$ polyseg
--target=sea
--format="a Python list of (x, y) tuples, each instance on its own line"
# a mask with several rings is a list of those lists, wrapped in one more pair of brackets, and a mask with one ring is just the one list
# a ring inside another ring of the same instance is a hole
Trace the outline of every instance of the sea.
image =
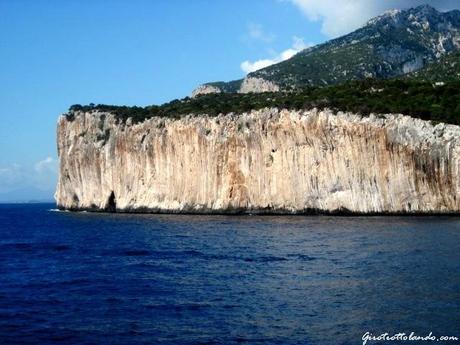
[[(367, 339), (367, 344), (429, 344), (437, 341), (427, 339), (378, 342), (378, 336), (402, 334), (424, 337), (460, 336), (460, 217), (452, 217), (232, 216), (77, 213), (56, 211), (54, 204), (2, 204), (0, 208), (0, 344), (309, 344), (363, 344)], [(440, 343), (456, 344), (455, 339)]]

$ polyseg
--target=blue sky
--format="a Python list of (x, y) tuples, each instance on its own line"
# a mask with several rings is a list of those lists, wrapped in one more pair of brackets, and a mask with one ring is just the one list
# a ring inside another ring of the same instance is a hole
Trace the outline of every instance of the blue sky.
[[(57, 117), (72, 104), (102, 103), (124, 105), (140, 105), (157, 104), (189, 95), (193, 88), (204, 82), (242, 78), (246, 71), (278, 61), (307, 45), (316, 44), (354, 29), (387, 8), (412, 6), (424, 2), (395, 0), (386, 2), (370, 0), (343, 0), (339, 12), (336, 1), (286, 0), (217, 1), (205, 0), (132, 1), (74, 0), (0, 0), (0, 103), (0, 201), (18, 199), (51, 198), (55, 188), (57, 169), (56, 141), (55, 130)], [(457, 6), (455, 1), (431, 1), (441, 9), (449, 9)]]

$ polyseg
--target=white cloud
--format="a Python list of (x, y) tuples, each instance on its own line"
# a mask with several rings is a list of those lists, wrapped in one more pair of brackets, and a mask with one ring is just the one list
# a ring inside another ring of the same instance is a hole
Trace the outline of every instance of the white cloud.
[(246, 73), (250, 73), (263, 68), (270, 66), (270, 65), (284, 61), (290, 58), (300, 51), (312, 45), (313, 44), (306, 44), (303, 39), (296, 36), (293, 36), (293, 42), (292, 47), (285, 50), (278, 54), (275, 54), (274, 58), (268, 59), (263, 59), (252, 61), (247, 60), (242, 62), (240, 66), (242, 70)]
[(16, 164), (12, 164), (12, 165), (5, 167), (0, 167), (0, 192), (1, 192), (8, 189), (7, 187), (13, 185), (22, 179), (23, 175), (22, 169), (20, 165)]
[(248, 26), (248, 31), (247, 33), (248, 37), (254, 40), (258, 40), (263, 42), (268, 43), (273, 41), (275, 37), (274, 35), (270, 33), (266, 33), (263, 29), (262, 25), (254, 23), (249, 23)]
[(56, 172), (57, 170), (57, 162), (51, 157), (49, 156), (44, 159), (38, 162), (34, 165), (34, 169), (37, 173)]
[(48, 191), (52, 195), (56, 185), (58, 165), (56, 159), (49, 156), (31, 166), (23, 166), (16, 164), (11, 164), (7, 166), (0, 166), (0, 194), (5, 193), (12, 192), (16, 190), (22, 190), (26, 189), (35, 190)]
[(327, 37), (336, 37), (350, 32), (362, 26), (370, 19), (381, 14), (387, 10), (396, 8), (400, 9), (414, 7), (427, 3), (436, 8), (443, 11), (460, 8), (460, 2), (457, 0), (388, 0), (343, 0), (339, 1), (335, 0), (289, 0), (294, 4), (305, 14), (310, 21), (321, 21), (322, 31)]

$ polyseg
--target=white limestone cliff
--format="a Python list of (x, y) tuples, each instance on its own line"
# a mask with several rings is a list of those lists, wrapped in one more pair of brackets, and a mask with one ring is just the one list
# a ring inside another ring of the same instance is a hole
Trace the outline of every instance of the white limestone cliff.
[(363, 117), (346, 113), (334, 114), (330, 111), (301, 111), (279, 110), (274, 108), (257, 110), (249, 113), (220, 115), (216, 117), (200, 116), (188, 116), (178, 119), (152, 118), (138, 124), (122, 123), (109, 113), (74, 113), (72, 121), (61, 115), (58, 124), (58, 147), (60, 170), (56, 199), (59, 208), (77, 210), (111, 210), (124, 211), (220, 213), (244, 212), (251, 213), (301, 213), (313, 211), (328, 212), (346, 211), (360, 213), (458, 213), (460, 209), (460, 127), (442, 124), (433, 127), (429, 122), (400, 115), (392, 115)]
[(262, 78), (250, 77), (246, 77), (243, 81), (240, 88), (238, 92), (241, 93), (249, 93), (254, 92), (252, 93), (271, 92), (276, 92), (280, 90), (278, 85), (270, 81), (266, 80)]
[(215, 86), (211, 85), (204, 84), (197, 87), (197, 88), (192, 91), (191, 97), (193, 98), (198, 96), (199, 95), (209, 94), (214, 93), (220, 93), (222, 92), (221, 89)]
[[(271, 92), (275, 92), (280, 91), (279, 86), (275, 83), (264, 79), (259, 77), (254, 77), (246, 76), (241, 82), (240, 87), (233, 92), (242, 93), (254, 93)], [(224, 92), (222, 89), (216, 86), (207, 84), (202, 84), (192, 91), (191, 97), (193, 98), (198, 96), (207, 94), (220, 93)]]

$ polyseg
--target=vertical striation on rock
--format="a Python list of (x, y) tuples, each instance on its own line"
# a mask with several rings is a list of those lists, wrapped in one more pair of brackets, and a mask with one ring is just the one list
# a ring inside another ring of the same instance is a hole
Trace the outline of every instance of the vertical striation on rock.
[(58, 124), (58, 147), (60, 171), (56, 195), (57, 205), (62, 209), (83, 210), (219, 213), (245, 212), (252, 213), (302, 213), (311, 211), (328, 212), (346, 211), (360, 213), (458, 213), (460, 209), (460, 180), (459, 175), (460, 141), (460, 127), (441, 124), (433, 126), (428, 122), (400, 115), (392, 115), (363, 117), (346, 113), (334, 114), (330, 111), (292, 111), (273, 108), (254, 111), (249, 113), (220, 115), (216, 117), (200, 116), (188, 116), (178, 119), (155, 117), (136, 124), (118, 122), (112, 114), (96, 112), (88, 113), (76, 112), (72, 121), (61, 115)]

